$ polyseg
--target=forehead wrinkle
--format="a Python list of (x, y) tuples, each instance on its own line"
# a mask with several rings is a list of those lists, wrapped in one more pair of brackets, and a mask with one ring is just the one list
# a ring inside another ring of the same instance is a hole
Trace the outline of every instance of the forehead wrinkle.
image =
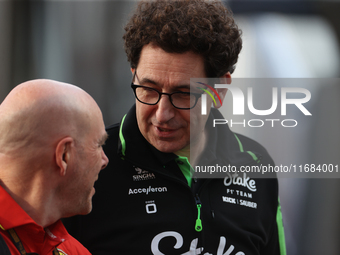
[[(145, 74), (145, 76), (141, 78), (136, 74), (137, 79), (140, 84), (141, 85), (145, 85), (150, 84), (155, 85), (159, 87), (170, 86), (180, 90), (180, 88), (189, 89), (190, 87), (190, 75), (185, 74), (183, 75), (183, 72), (179, 73), (180, 72), (170, 72), (162, 71), (166, 73), (165, 74), (164, 76), (153, 75), (152, 73)], [(178, 78), (177, 78), (179, 76), (185, 76), (185, 81), (182, 77)]]

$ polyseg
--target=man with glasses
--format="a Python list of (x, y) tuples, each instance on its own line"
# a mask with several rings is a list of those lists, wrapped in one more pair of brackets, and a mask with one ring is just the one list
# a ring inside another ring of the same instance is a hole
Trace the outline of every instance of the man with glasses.
[[(221, 158), (231, 164), (274, 164), (264, 148), (257, 143), (241, 135), (234, 135), (226, 125), (211, 130), (211, 120), (224, 118), (218, 111), (228, 89), (216, 89), (216, 108), (207, 107), (207, 115), (201, 115), (201, 102), (203, 95), (213, 90), (191, 84), (191, 78), (218, 78), (229, 84), (242, 46), (239, 30), (229, 10), (219, 1), (190, 0), (172, 1), (141, 1), (125, 28), (125, 48), (133, 76), (131, 85), (137, 102), (119, 123), (108, 128), (109, 138), (104, 148), (111, 162), (97, 183), (94, 210), (90, 215), (74, 218), (67, 224), (71, 232), (95, 255), (104, 254), (231, 254), (285, 254), (278, 198), (277, 179), (252, 179), (243, 175), (228, 175), (224, 178), (204, 179), (193, 177), (193, 167), (204, 161), (216, 164)], [(214, 99), (207, 96), (208, 107)], [(253, 151), (256, 159), (246, 151)]]

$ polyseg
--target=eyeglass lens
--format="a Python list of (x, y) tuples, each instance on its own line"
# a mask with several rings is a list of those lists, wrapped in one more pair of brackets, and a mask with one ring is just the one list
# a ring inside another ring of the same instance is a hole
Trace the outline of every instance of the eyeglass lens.
[[(184, 108), (188, 109), (194, 107), (195, 105), (197, 100), (195, 95), (188, 93), (180, 92), (176, 92), (171, 94), (167, 94), (170, 98), (170, 100), (173, 105), (178, 108)], [(141, 87), (137, 87), (136, 90), (136, 95), (138, 99), (139, 100), (144, 103), (153, 105), (158, 103), (161, 97), (161, 95), (158, 91), (151, 88)]]

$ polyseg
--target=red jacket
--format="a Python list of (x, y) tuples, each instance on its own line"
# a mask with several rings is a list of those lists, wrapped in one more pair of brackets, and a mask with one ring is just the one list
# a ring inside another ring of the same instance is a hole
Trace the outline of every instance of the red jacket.
[(64, 254), (71, 255), (79, 254), (83, 255), (92, 254), (74, 238), (69, 234), (60, 220), (46, 228), (45, 229), (34, 221), (15, 201), (0, 185), (0, 233), (7, 245), (12, 255), (21, 255), (12, 241), (7, 230), (13, 228), (20, 239), (27, 253), (31, 252), (43, 255), (52, 254), (53, 250), (57, 247), (60, 255)]

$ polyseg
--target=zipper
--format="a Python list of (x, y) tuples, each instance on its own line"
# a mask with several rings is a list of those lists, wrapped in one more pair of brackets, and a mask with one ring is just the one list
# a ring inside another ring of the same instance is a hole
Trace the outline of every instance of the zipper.
[(195, 198), (197, 209), (198, 210), (196, 222), (195, 226), (195, 230), (198, 232), (202, 231), (203, 226), (202, 228), (201, 213), (201, 207), (202, 205), (199, 197), (197, 193)]

